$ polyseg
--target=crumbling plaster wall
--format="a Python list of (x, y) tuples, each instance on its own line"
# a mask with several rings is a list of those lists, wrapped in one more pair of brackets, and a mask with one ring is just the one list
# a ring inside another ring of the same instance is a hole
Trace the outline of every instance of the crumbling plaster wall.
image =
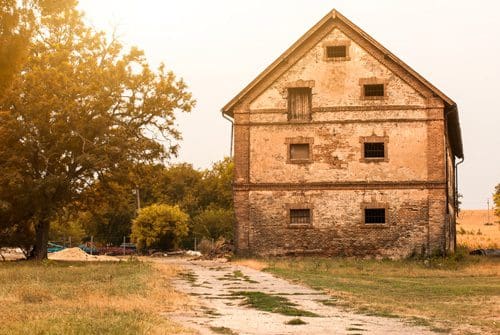
[[(384, 123), (359, 124), (353, 123), (344, 124), (280, 125), (266, 125), (252, 127), (250, 137), (250, 182), (287, 182), (291, 183), (306, 182), (359, 181), (427, 181), (427, 158), (425, 154), (427, 147), (427, 128), (425, 123)], [(387, 136), (389, 140), (387, 144), (388, 162), (365, 162), (362, 158), (362, 145), (359, 138), (372, 135)], [(313, 158), (311, 163), (301, 164), (287, 164), (287, 149), (286, 138), (301, 138), (313, 138), (314, 142), (311, 149)]]
[[(366, 100), (361, 99), (361, 86), (359, 80), (363, 78), (377, 78), (387, 81), (387, 97), (383, 104), (394, 105), (405, 105), (426, 106), (426, 100), (422, 96), (374, 58), (365, 50), (352, 41), (338, 29), (334, 29), (324, 40), (317, 44), (299, 60), (282, 76), (254, 100), (249, 105), (251, 111), (274, 109), (286, 109), (287, 87), (296, 85), (297, 81), (314, 81), (312, 89), (313, 98), (312, 103), (313, 108), (332, 106), (367, 106), (380, 105), (380, 101)], [(346, 40), (350, 40), (349, 51), (349, 60), (341, 61), (332, 61), (324, 59), (324, 45)]]

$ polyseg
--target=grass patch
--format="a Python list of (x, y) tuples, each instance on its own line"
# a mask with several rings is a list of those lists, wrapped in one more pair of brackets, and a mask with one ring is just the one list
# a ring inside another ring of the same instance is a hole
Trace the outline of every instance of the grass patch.
[(234, 331), (226, 327), (213, 327), (213, 326), (209, 328), (214, 332), (218, 334), (231, 335), (236, 335), (238, 334)]
[(304, 321), (299, 318), (295, 318), (285, 322), (285, 324), (290, 325), (304, 325), (308, 323)]
[(339, 303), (338, 299), (324, 299), (322, 300), (316, 300), (319, 302), (323, 304), (323, 305), (330, 306), (338, 306), (342, 304), (340, 303)]
[(280, 296), (267, 294), (262, 292), (246, 291), (240, 291), (238, 292), (234, 292), (233, 295), (238, 296), (245, 297), (245, 304), (259, 310), (291, 316), (298, 316), (317, 317), (320, 316), (315, 313), (295, 308), (296, 305), (285, 298)]
[(238, 270), (234, 270), (232, 274), (226, 274), (222, 277), (218, 277), (217, 279), (221, 281), (225, 280), (232, 281), (244, 281), (250, 283), (258, 283), (258, 281), (252, 280), (248, 275), (244, 275), (242, 271)]
[(487, 334), (500, 334), (500, 324), (496, 316), (500, 315), (500, 258), (494, 258), (467, 256), (462, 253), (450, 258), (441, 258), (393, 261), (387, 260), (368, 260), (337, 258), (283, 258), (267, 260), (266, 270), (281, 277), (322, 289), (335, 297), (321, 303), (347, 307), (366, 314), (387, 317), (404, 317), (408, 319), (427, 320), (427, 326), (445, 330), (450, 328)]
[(187, 281), (192, 284), (195, 284), (198, 277), (198, 276), (191, 271), (186, 271), (188, 272), (183, 272), (179, 274), (179, 275)]
[(160, 313), (179, 308), (189, 308), (190, 303), (187, 297), (174, 291), (165, 281), (175, 275), (176, 270), (171, 267), (164, 267), (138, 261), (122, 262), (88, 262), (84, 263), (47, 261), (39, 262), (22, 261), (0, 263), (0, 304), (2, 308), (0, 315), (0, 334), (12, 335), (19, 334), (141, 334), (149, 333), (162, 334), (178, 334), (190, 331), (168, 320)]
[(223, 315), (219, 313), (214, 309), (207, 307), (203, 306), (200, 308), (202, 308), (205, 314), (212, 316), (220, 316)]
[(366, 331), (365, 329), (357, 327), (349, 327), (345, 329), (348, 331)]
[(237, 270), (233, 271), (233, 276), (236, 278), (243, 278), (244, 276), (244, 275), (240, 270)]

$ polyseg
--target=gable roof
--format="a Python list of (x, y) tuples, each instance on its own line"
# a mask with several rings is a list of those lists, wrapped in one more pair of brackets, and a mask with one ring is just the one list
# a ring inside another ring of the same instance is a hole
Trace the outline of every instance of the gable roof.
[(249, 95), (252, 91), (256, 90), (261, 83), (273, 73), (283, 66), (292, 66), (287, 60), (299, 52), (299, 48), (315, 35), (320, 30), (329, 25), (333, 27), (337, 24), (342, 24), (346, 26), (377, 50), (385, 62), (390, 62), (405, 72), (410, 77), (432, 93), (432, 95), (440, 98), (445, 103), (445, 114), (450, 142), (455, 156), (463, 159), (463, 147), (457, 106), (455, 102), (434, 86), (414, 70), (393, 54), (356, 25), (334, 9), (325, 16), (270, 65), (222, 108), (222, 113), (233, 117), (233, 110), (235, 106)]

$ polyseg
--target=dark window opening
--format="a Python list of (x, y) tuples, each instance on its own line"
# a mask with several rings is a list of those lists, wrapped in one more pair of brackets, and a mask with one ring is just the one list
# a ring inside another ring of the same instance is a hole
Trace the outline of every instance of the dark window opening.
[(344, 46), (328, 46), (326, 49), (328, 58), (345, 58), (347, 53), (347, 51), (346, 46), (342, 45)]
[(373, 143), (367, 142), (368, 143), (364, 143), (364, 157), (367, 158), (383, 158), (385, 157), (385, 153), (384, 142), (377, 142)]
[(300, 144), (290, 144), (290, 160), (309, 160), (310, 156), (310, 152), (309, 154), (310, 147), (308, 143), (302, 143)]
[(364, 96), (367, 97), (383, 97), (384, 95), (384, 84), (366, 84), (368, 85), (364, 85)]
[(386, 209), (384, 208), (375, 208), (377, 209), (371, 208), (366, 208), (365, 211), (365, 224), (384, 224), (386, 221)]
[(307, 87), (303, 87), (299, 88), (288, 88), (288, 116), (290, 120), (306, 120), (310, 119), (311, 107), (311, 88)]
[(309, 209), (290, 209), (290, 224), (310, 224), (311, 222), (311, 210)]

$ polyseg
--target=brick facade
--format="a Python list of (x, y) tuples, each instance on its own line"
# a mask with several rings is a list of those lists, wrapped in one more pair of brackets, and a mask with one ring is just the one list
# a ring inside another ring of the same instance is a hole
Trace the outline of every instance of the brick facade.
[[(235, 233), (236, 248), (239, 254), (273, 255), (286, 254), (310, 254), (403, 257), (416, 253), (453, 252), (455, 245), (455, 157), (462, 157), (461, 148), (460, 129), (453, 129), (454, 139), (448, 133), (450, 121), (447, 116), (455, 105), (446, 97), (341, 15), (334, 11), (329, 14), (222, 110), (234, 118), (234, 160), (235, 164), (234, 201), (237, 223)], [(288, 113), (288, 88), (307, 87), (311, 89), (311, 114), (308, 120), (290, 120)], [(310, 158), (297, 163), (290, 159), (290, 143), (309, 143)], [(363, 142), (381, 142), (386, 153), (379, 159), (363, 158)], [(310, 224), (295, 225), (290, 223), (290, 211), (294, 208), (310, 209)], [(343, 45), (347, 47), (347, 56), (335, 62), (325, 56), (326, 46)], [(365, 210), (371, 208), (384, 209), (385, 223), (365, 224)], [(367, 84), (384, 84), (384, 96), (367, 99), (361, 90)]]

